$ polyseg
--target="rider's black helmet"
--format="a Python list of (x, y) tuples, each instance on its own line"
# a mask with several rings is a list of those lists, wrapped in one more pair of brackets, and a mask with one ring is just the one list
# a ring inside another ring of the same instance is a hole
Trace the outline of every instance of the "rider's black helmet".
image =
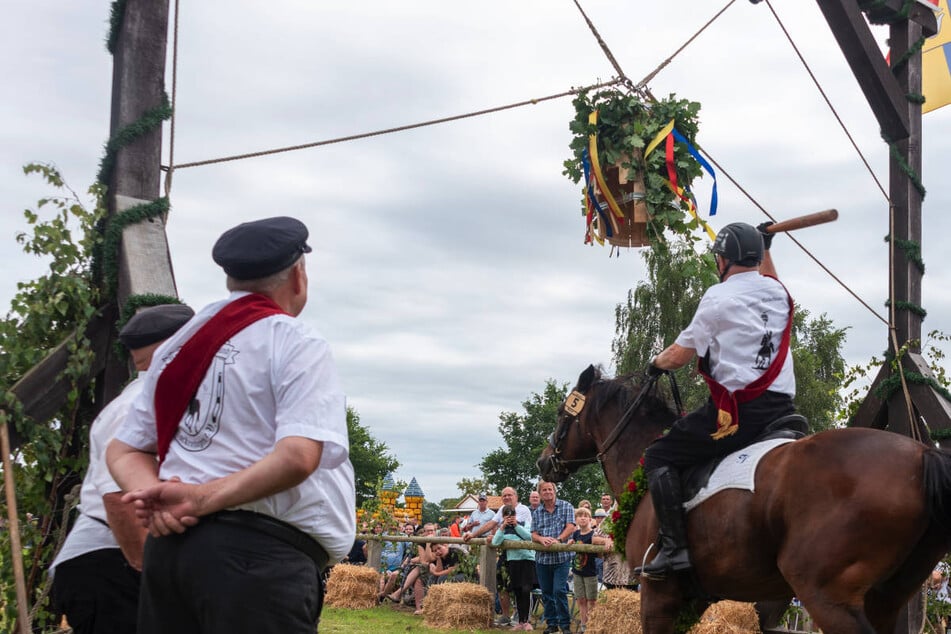
[(723, 258), (740, 266), (754, 266), (762, 262), (764, 251), (764, 245), (762, 236), (759, 230), (747, 223), (738, 222), (727, 225), (718, 232), (712, 251), (719, 255)]

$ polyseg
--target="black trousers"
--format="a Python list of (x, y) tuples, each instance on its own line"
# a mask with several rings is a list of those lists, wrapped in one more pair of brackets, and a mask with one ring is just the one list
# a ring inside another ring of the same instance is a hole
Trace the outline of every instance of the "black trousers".
[(785, 394), (768, 391), (751, 401), (738, 406), (739, 428), (735, 434), (716, 440), (710, 437), (717, 429), (716, 423), (718, 411), (711, 398), (701, 407), (688, 414), (674, 423), (668, 433), (654, 441), (645, 452), (645, 472), (650, 472), (662, 466), (667, 466), (679, 470), (719, 456), (723, 456), (747, 446), (772, 422), (783, 416), (796, 413), (791, 396)]
[(138, 616), (139, 634), (234, 634), (240, 632), (253, 632), (257, 634), (315, 634), (323, 602), (323, 586), (317, 567), (307, 555), (279, 539), (243, 526), (205, 520), (182, 534), (147, 539)]
[(56, 567), (52, 589), (52, 599), (54, 611), (65, 615), (75, 634), (135, 634), (137, 606), (139, 595), (139, 573), (129, 566), (119, 548), (110, 548), (90, 552), (62, 563)]

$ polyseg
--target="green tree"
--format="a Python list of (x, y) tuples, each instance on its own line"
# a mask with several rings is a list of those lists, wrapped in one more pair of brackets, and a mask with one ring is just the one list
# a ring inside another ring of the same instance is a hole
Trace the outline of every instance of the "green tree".
[[(705, 290), (718, 281), (712, 253), (697, 253), (691, 245), (683, 241), (673, 241), (666, 245), (658, 245), (641, 253), (647, 268), (647, 278), (628, 292), (626, 303), (618, 305), (615, 310), (616, 326), (612, 349), (618, 376), (643, 371), (653, 356), (673, 341), (681, 330), (688, 325)], [(674, 372), (685, 406), (689, 409), (699, 406), (708, 396), (708, 391), (700, 376), (689, 366)]]
[[(534, 393), (522, 404), (525, 413), (503, 412), (500, 416), (499, 429), (506, 447), (494, 450), (485, 456), (479, 465), (489, 485), (496, 491), (510, 485), (514, 487), (523, 503), (527, 501), (528, 492), (535, 488), (539, 479), (538, 469), (535, 462), (547, 443), (548, 436), (554, 431), (557, 420), (557, 409), (567, 395), (567, 385), (558, 386), (554, 380), (549, 379), (542, 394)], [(597, 464), (583, 467), (558, 487), (559, 497), (574, 504), (583, 499), (592, 499), (599, 496), (606, 487), (602, 471)]]
[[(93, 355), (88, 339), (70, 334), (83, 332), (101, 299), (92, 275), (92, 254), (100, 237), (94, 226), (103, 213), (100, 186), (88, 190), (96, 205), (88, 209), (53, 166), (33, 163), (24, 167), (25, 174), (39, 174), (56, 193), (39, 201), (36, 209), (23, 212), (30, 230), (16, 235), (25, 252), (49, 262), (47, 273), (34, 280), (19, 283), (8, 313), (0, 322), (0, 376), (2, 396), (0, 424), (10, 423), (21, 442), (13, 452), (18, 512), (29, 601), (34, 610), (33, 624), (42, 628), (47, 616), (40, 598), (46, 570), (54, 552), (56, 539), (66, 527), (63, 499), (85, 468), (87, 429), (94, 415), (90, 390), (79, 390), (80, 379), (88, 374)], [(64, 373), (73, 386), (61, 408), (48, 421), (36, 421), (23, 415), (18, 398), (10, 391), (14, 384), (51, 350), (66, 340), (69, 357)], [(13, 631), (16, 604), (9, 531), (1, 531), (0, 542), (0, 631)], [(0, 505), (2, 517), (8, 516), (5, 499)], [(27, 523), (27, 512), (36, 519)]]
[(810, 312), (796, 305), (791, 347), (793, 353), (797, 392), (795, 403), (799, 412), (807, 418), (813, 431), (819, 431), (834, 427), (836, 415), (843, 401), (841, 392), (842, 378), (846, 365), (840, 351), (846, 337), (846, 328), (834, 328), (830, 318), (823, 314), (813, 320), (809, 318)]
[(364, 502), (375, 497), (378, 485), (388, 473), (396, 471), (400, 465), (399, 461), (389, 453), (389, 449), (385, 443), (374, 438), (367, 427), (361, 425), (359, 415), (353, 408), (347, 407), (347, 424), (350, 443), (350, 459), (355, 471), (356, 495), (357, 508), (362, 507)]
[[(698, 254), (691, 246), (683, 242), (673, 242), (669, 246), (659, 245), (643, 253), (647, 268), (647, 279), (639, 283), (628, 295), (627, 302), (616, 307), (616, 333), (612, 346), (619, 375), (638, 372), (646, 368), (651, 358), (672, 342), (689, 323), (705, 290), (718, 281), (714, 261), (709, 253)], [(791, 343), (797, 382), (796, 406), (809, 421), (814, 432), (831, 427), (842, 400), (839, 390), (845, 366), (840, 350), (845, 341), (846, 329), (836, 328), (825, 313), (812, 320), (808, 311), (796, 304)], [(707, 399), (709, 392), (693, 363), (674, 372), (687, 410), (698, 407)]]
[(438, 523), (442, 526), (446, 526), (446, 519), (442, 511), (443, 506), (441, 504), (428, 501), (424, 501), (422, 509), (422, 515), (421, 520), (423, 524), (430, 523)]
[(481, 492), (489, 492), (490, 486), (485, 477), (481, 477), (477, 478), (462, 478), (456, 485), (460, 492), (460, 497), (470, 494), (477, 495)]

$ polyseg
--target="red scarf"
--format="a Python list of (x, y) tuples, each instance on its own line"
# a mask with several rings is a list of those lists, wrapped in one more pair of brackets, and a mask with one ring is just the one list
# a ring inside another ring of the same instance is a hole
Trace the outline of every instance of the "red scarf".
[(157, 453), (160, 465), (164, 460), (172, 440), (177, 432), (182, 417), (195, 396), (202, 381), (218, 350), (234, 335), (258, 320), (277, 314), (288, 314), (270, 299), (260, 294), (249, 294), (228, 304), (193, 334), (185, 343), (173, 359), (163, 370), (158, 379), (154, 397), (157, 438)]
[[(704, 360), (698, 360), (698, 370), (708, 385), (714, 405), (718, 408), (717, 430), (710, 436), (716, 440), (734, 434), (738, 429), (738, 405), (756, 399), (769, 388), (781, 371), (789, 350), (794, 310), (794, 302), (783, 285), (786, 292), (789, 306), (788, 321), (782, 336), (777, 354), (765, 372), (747, 386), (731, 393), (706, 371)], [(773, 276), (765, 276), (775, 279)]]

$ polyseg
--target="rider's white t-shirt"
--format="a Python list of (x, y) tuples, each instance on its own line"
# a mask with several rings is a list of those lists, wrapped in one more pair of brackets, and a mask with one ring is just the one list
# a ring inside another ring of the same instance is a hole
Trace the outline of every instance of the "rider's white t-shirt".
[[(696, 350), (698, 357), (703, 357), (709, 350), (711, 376), (731, 392), (744, 388), (762, 375), (770, 365), (778, 349), (789, 315), (788, 296), (783, 286), (776, 280), (751, 271), (731, 275), (726, 281), (711, 287), (706, 291), (690, 324), (675, 340), (678, 345)], [(768, 390), (795, 396), (795, 381), (791, 351), (787, 355), (781, 371)]]

